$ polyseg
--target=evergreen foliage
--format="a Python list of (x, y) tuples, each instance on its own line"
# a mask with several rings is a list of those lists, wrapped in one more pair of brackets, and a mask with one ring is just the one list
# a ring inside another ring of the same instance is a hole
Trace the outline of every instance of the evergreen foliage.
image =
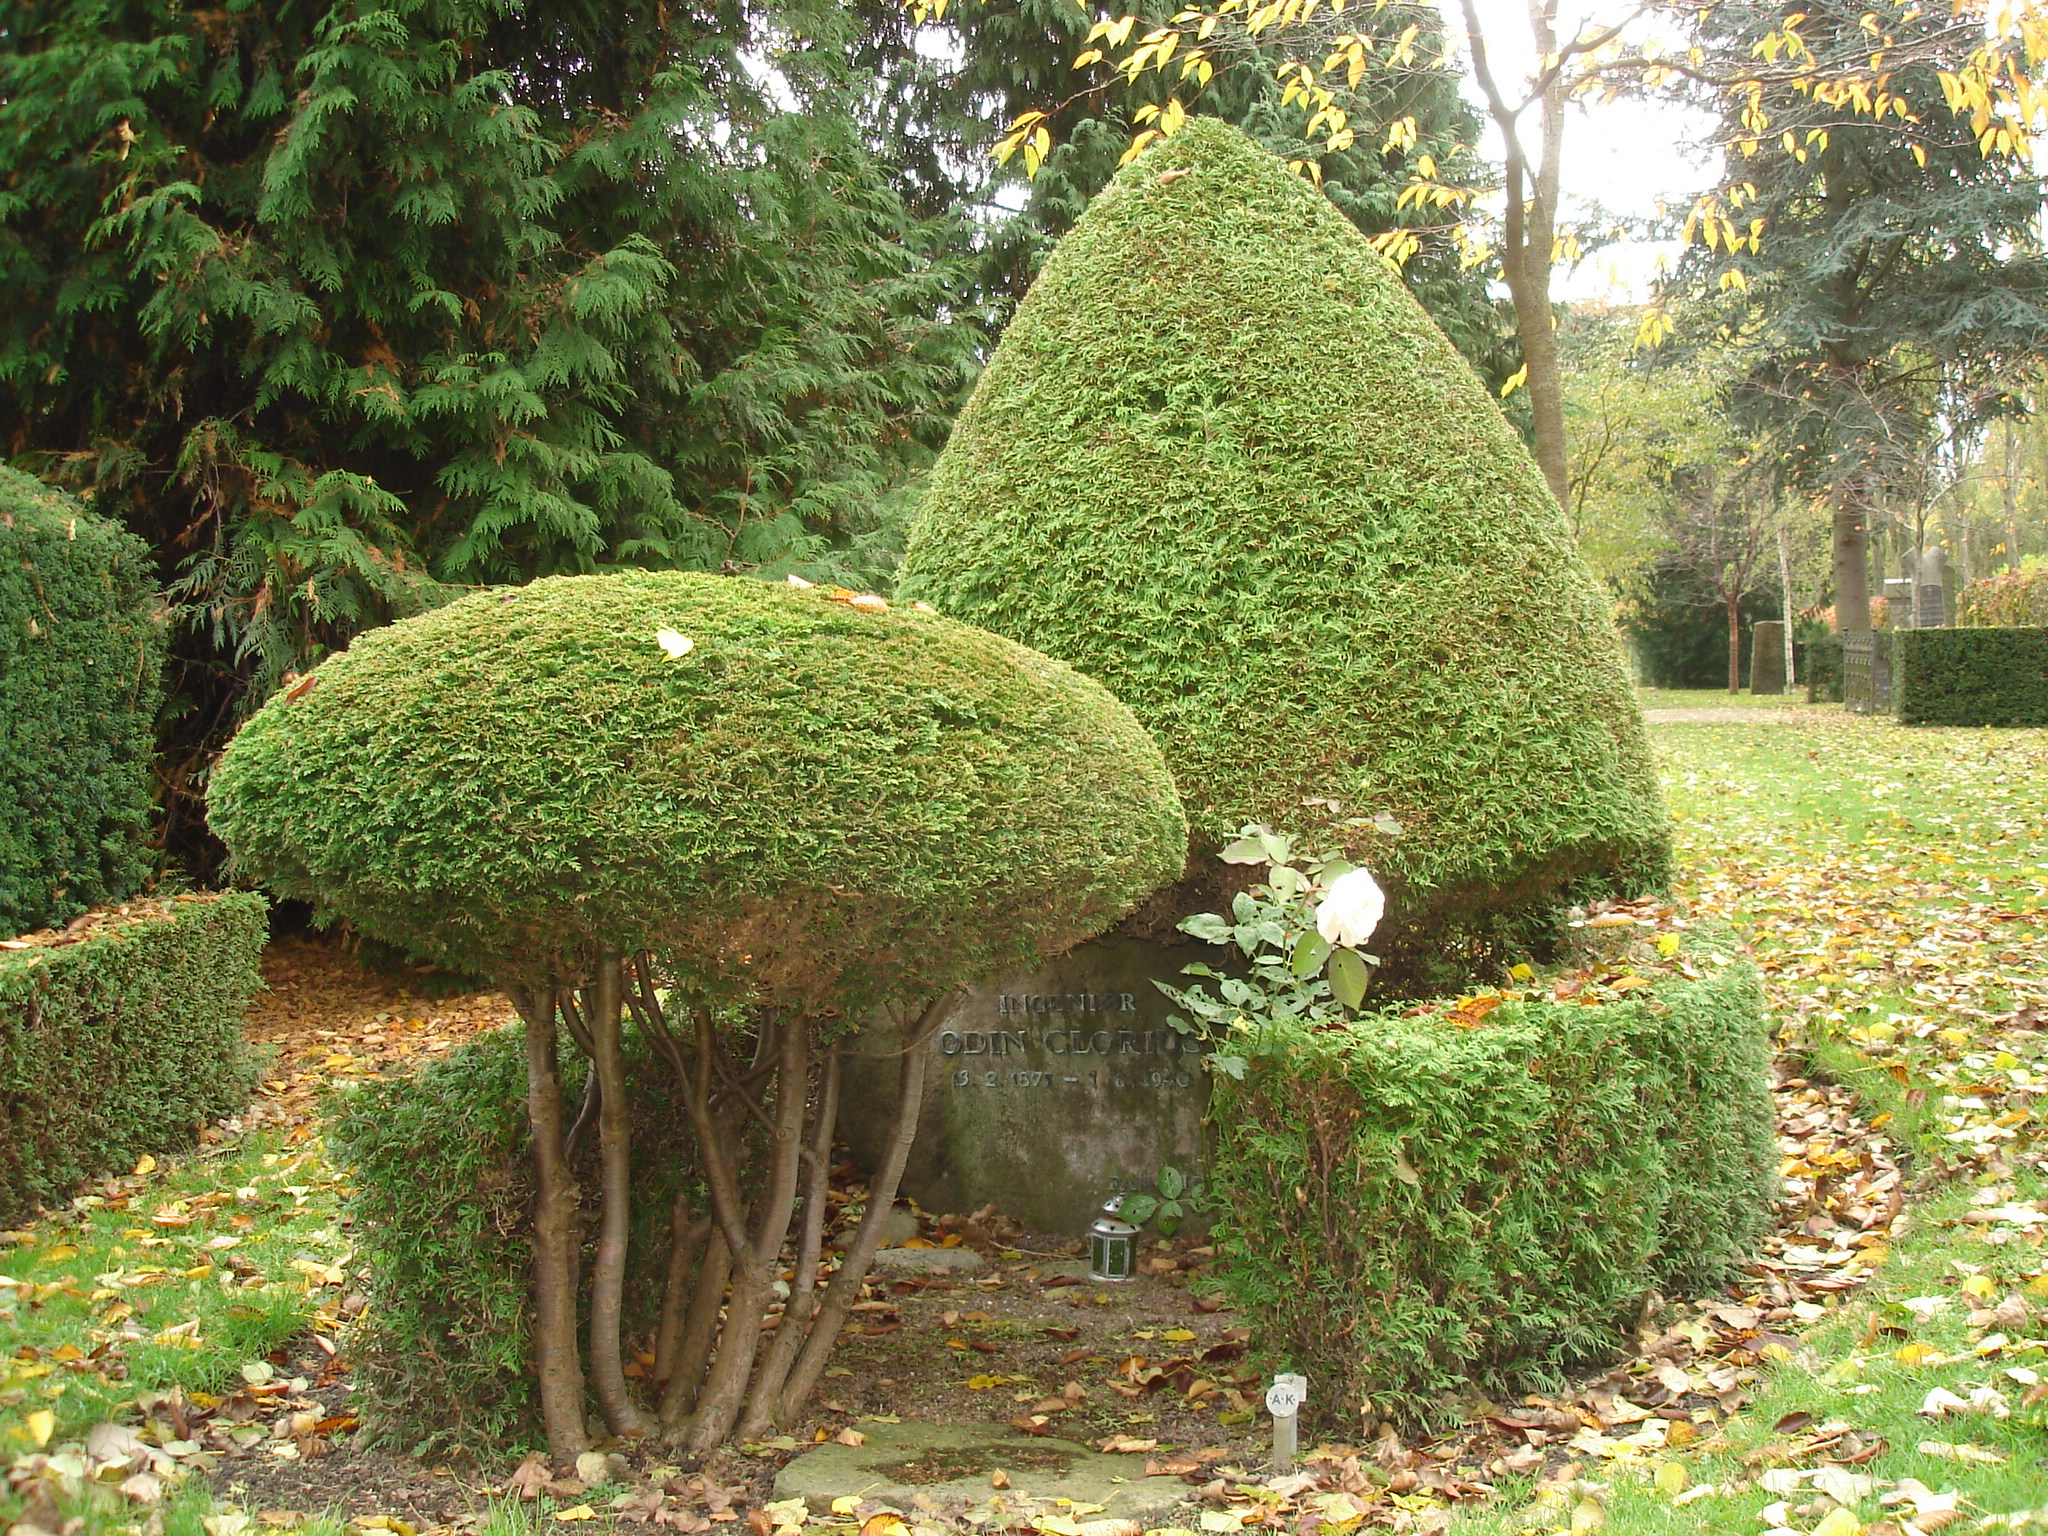
[[(1728, 680), (1727, 627), (1719, 599), (1697, 575), (1679, 566), (1659, 567), (1638, 590), (1627, 594), (1617, 605), (1618, 620), (1633, 656), (1641, 684), (1662, 689), (1725, 688)], [(1758, 619), (1777, 619), (1781, 605), (1769, 592), (1752, 592), (1741, 600), (1741, 673), (1747, 678), (1752, 625)]]
[(1107, 683), (1161, 739), (1197, 832), (1212, 844), (1254, 821), (1289, 829), (1319, 824), (1391, 885), (1397, 923), (1448, 947), (1451, 928), (1585, 884), (1661, 879), (1669, 832), (1606, 603), (1528, 455), (1464, 362), (1352, 226), (1310, 187), (1228, 125), (1200, 119), (1127, 167), (1062, 244), (1011, 325), (935, 468), (906, 562), (903, 590), (1067, 661)]
[[(479, 594), (364, 636), (253, 718), (223, 756), (212, 789), (213, 824), (248, 874), (424, 958), (503, 981), (588, 976), (598, 951), (655, 954), (678, 980), (704, 994), (825, 1012), (932, 995), (1096, 933), (1181, 867), (1187, 832), (1164, 762), (1136, 720), (1097, 684), (1025, 648), (928, 613), (863, 611), (828, 594), (742, 578), (646, 572), (556, 579)], [(664, 630), (692, 643), (679, 657), (660, 643)]]
[[(397, 1431), (420, 1453), (440, 1446), (503, 1449), (536, 1429), (528, 1327), (527, 1277), (533, 1201), (521, 1026), (480, 1035), (406, 1078), (352, 1085), (330, 1100), (326, 1120), (336, 1161), (348, 1168), (359, 1253), (370, 1271), (367, 1333), (354, 1345), (366, 1406), (381, 1428)], [(686, 1118), (669, 1072), (635, 1033), (626, 1045), (637, 1194), (626, 1326), (635, 1338), (650, 1330), (661, 1299), (667, 1216), (678, 1188), (695, 1194), (698, 1174)], [(578, 1182), (588, 1188), (597, 1183), (597, 1138), (585, 1136), (578, 1147)], [(565, 1075), (568, 1093), (579, 1096), (588, 1067), (579, 1057)]]
[(1896, 630), (1892, 634), (1892, 706), (1902, 724), (1961, 726), (2048, 726), (2048, 627), (2001, 627)]
[(1776, 1160), (1768, 1073), (1769, 1047), (1759, 976), (1726, 934), (1694, 934), (1685, 946), (1704, 974), (1596, 1006), (1540, 998), (1499, 1004), (1478, 1025), (1430, 1009), (1365, 1017), (1340, 1028), (1265, 1017), (1230, 1042), (1246, 1056), (1242, 1079), (1218, 1074), (1213, 1118), (1220, 1132), (1212, 1169), (1221, 1275), (1278, 1361), (1309, 1372), (1330, 1415), (1352, 1423), (1362, 1403), (1389, 1417), (1429, 1420), (1449, 1392), (1519, 1390), (1553, 1381), (1564, 1366), (1612, 1353), (1626, 1342), (1646, 1293), (1689, 1294), (1716, 1284), (1741, 1263), (1765, 1226)]
[(581, 0), (406, 0), (192, 8), (163, 0), (63, 0), (9, 11), (0, 91), (0, 453), (80, 487), (152, 545), (184, 604), (178, 817), (195, 802), (206, 753), (282, 678), (365, 628), (440, 600), (437, 583), (517, 580), (620, 563), (707, 568), (860, 567), (886, 493), (930, 458), (971, 371), (977, 330), (958, 319), (957, 221), (907, 213), (854, 115), (869, 84), (847, 68), (850, 15), (827, 0), (624, 8)]
[(151, 765), (166, 637), (146, 551), (140, 541), (69, 496), (0, 465), (0, 937), (65, 920), (93, 906), (121, 900), (136, 891), (150, 871)]
[(242, 1030), (243, 1014), (261, 981), (257, 964), (267, 936), (266, 907), (260, 895), (185, 895), (111, 916), (76, 941), (0, 954), (0, 1181), (0, 1221), (16, 1221), (43, 1201), (70, 1195), (82, 1179), (128, 1169), (140, 1155), (189, 1144), (198, 1125), (243, 1108), (255, 1081)]

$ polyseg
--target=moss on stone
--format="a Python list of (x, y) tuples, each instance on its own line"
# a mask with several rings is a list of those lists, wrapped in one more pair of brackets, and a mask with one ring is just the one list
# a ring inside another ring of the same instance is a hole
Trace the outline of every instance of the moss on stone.
[[(1391, 884), (1394, 926), (1454, 948), (1490, 919), (1602, 884), (1653, 885), (1665, 876), (1669, 829), (1606, 601), (1530, 457), (1465, 363), (1358, 232), (1312, 188), (1230, 126), (1205, 118), (1149, 151), (1121, 173), (1057, 249), (1009, 328), (933, 473), (901, 590), (1062, 659), (1109, 685), (1160, 738), (1200, 840), (1212, 846), (1247, 822), (1324, 830)], [(1400, 823), (1398, 837), (1373, 828), (1375, 815)]]
[[(845, 1012), (978, 979), (1098, 932), (1182, 866), (1186, 825), (1159, 750), (1126, 708), (1071, 668), (995, 636), (926, 612), (862, 610), (825, 594), (740, 579), (664, 571), (547, 580), (483, 593), (366, 635), (259, 711), (223, 756), (210, 796), (212, 822), (248, 874), (430, 960), (500, 979), (585, 975), (596, 946), (655, 953), (680, 980), (712, 998)], [(692, 642), (678, 657), (658, 641), (663, 629)]]

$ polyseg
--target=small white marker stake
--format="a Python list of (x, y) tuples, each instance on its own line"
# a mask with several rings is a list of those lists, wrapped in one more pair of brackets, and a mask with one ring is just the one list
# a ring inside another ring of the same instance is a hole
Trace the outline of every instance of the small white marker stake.
[(1274, 1434), (1273, 1465), (1282, 1470), (1291, 1466), (1298, 1448), (1298, 1413), (1305, 1400), (1307, 1384), (1305, 1377), (1297, 1374), (1281, 1374), (1276, 1376), (1265, 1394), (1265, 1404), (1273, 1419)]

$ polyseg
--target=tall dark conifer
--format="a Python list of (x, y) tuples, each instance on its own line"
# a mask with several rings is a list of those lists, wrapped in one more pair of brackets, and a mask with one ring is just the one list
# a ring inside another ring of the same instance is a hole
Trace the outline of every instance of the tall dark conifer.
[(184, 611), (172, 812), (235, 718), (285, 675), (366, 626), (435, 599), (441, 585), (637, 563), (719, 568), (848, 558), (884, 495), (936, 447), (973, 367), (972, 333), (951, 325), (962, 290), (951, 218), (909, 213), (863, 137), (845, 8), (822, 0), (703, 0), (640, 8), (576, 0), (303, 0), (197, 9), (162, 0), (55, 0), (0, 9), (0, 454), (74, 487), (149, 540)]

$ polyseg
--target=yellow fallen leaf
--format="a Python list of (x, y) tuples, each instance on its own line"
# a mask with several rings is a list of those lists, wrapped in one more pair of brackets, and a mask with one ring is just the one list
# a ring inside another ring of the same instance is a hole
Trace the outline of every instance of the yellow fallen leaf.
[(1828, 1513), (1814, 1529), (1812, 1536), (1861, 1536), (1863, 1526), (1853, 1512), (1845, 1507), (1837, 1507)]
[(1657, 1465), (1655, 1476), (1655, 1485), (1658, 1492), (1668, 1498), (1676, 1496), (1686, 1488), (1688, 1481), (1687, 1470), (1681, 1462), (1666, 1461)]
[(1961, 1290), (1967, 1295), (1980, 1300), (1989, 1300), (1995, 1293), (1997, 1288), (1996, 1281), (1988, 1274), (1979, 1273), (1968, 1276), (1962, 1283)]
[(1192, 1342), (1196, 1337), (1195, 1333), (1190, 1330), (1177, 1328), (1164, 1331), (1161, 1336), (1164, 1341), (1177, 1342)]
[(25, 1416), (25, 1423), (31, 1438), (37, 1447), (47, 1446), (54, 1431), (56, 1422), (54, 1413), (46, 1409), (39, 1409), (31, 1412)]
[(1940, 1351), (1932, 1346), (1925, 1343), (1916, 1341), (1903, 1346), (1895, 1352), (1895, 1360), (1902, 1365), (1915, 1366), (1938, 1361), (1942, 1358)]
[(885, 1511), (870, 1516), (861, 1524), (859, 1536), (909, 1536), (909, 1528), (901, 1517), (892, 1512)]
[(134, 1175), (140, 1176), (155, 1172), (158, 1166), (157, 1160), (152, 1155), (145, 1153), (138, 1160), (133, 1170)]
[(568, 1508), (554, 1511), (553, 1520), (560, 1522), (570, 1522), (590, 1520), (597, 1518), (595, 1510), (589, 1504), (580, 1504)]
[(982, 1374), (970, 1377), (965, 1384), (971, 1390), (986, 1390), (1012, 1383), (1012, 1378), (1006, 1376)]
[(856, 1495), (842, 1495), (833, 1500), (830, 1507), (833, 1514), (842, 1516), (854, 1513), (862, 1501), (861, 1497)]
[(38, 1263), (60, 1263), (75, 1258), (79, 1251), (75, 1245), (61, 1243), (51, 1247), (42, 1254)]

